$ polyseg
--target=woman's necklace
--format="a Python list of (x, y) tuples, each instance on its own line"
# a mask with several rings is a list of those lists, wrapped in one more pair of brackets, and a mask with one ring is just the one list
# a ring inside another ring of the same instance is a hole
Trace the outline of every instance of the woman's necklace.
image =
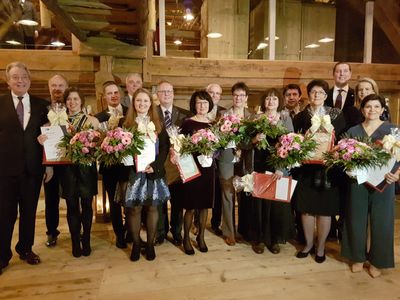
[(209, 119), (205, 116), (203, 118), (199, 118), (198, 115), (196, 115), (192, 118), (195, 120), (199, 122), (205, 123), (209, 123)]

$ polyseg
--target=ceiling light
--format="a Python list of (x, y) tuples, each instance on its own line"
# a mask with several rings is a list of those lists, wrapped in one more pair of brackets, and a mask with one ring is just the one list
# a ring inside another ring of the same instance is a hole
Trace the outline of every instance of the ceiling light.
[(308, 44), (310, 45), (306, 45), (305, 48), (311, 49), (320, 47), (320, 45), (316, 44)]
[(266, 49), (264, 48), (268, 47), (268, 44), (266, 43), (260, 42), (262, 43), (259, 43), (256, 49), (257, 50)]
[(335, 40), (333, 38), (325, 37), (319, 40), (318, 41), (318, 42), (325, 43), (333, 42)]
[(13, 45), (21, 45), (21, 43), (15, 40), (7, 40), (6, 43)]
[(190, 8), (188, 8), (187, 7), (186, 12), (184, 16), (184, 19), (187, 21), (192, 21), (194, 18), (193, 14), (191, 12)]
[(165, 23), (168, 25), (169, 26), (173, 25), (172, 24), (172, 22), (169, 21)]
[(181, 45), (182, 43), (182, 41), (178, 39), (177, 38), (174, 42), (175, 45)]
[(217, 32), (211, 32), (207, 34), (207, 37), (210, 38), (218, 38), (222, 37), (222, 34)]
[(24, 20), (20, 20), (16, 23), (19, 25), (33, 26), (37, 26), (38, 24), (38, 22), (32, 20), (26, 19)]
[(57, 47), (61, 47), (65, 46), (65, 43), (64, 43), (60, 41), (53, 41), (52, 43), (51, 41), (51, 46)]
[[(279, 37), (277, 36), (275, 36), (275, 40), (279, 40)], [(266, 37), (265, 40), (268, 41), (269, 39), (269, 37)]]

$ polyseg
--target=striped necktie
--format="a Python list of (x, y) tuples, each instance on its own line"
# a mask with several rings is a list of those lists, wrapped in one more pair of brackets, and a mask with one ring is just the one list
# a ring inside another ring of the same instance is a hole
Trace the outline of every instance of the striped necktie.
[(172, 125), (172, 121), (170, 113), (170, 111), (166, 110), (165, 109), (164, 116), (164, 121), (166, 129), (170, 128)]
[(24, 107), (22, 101), (23, 97), (21, 96), (19, 96), (17, 97), (19, 101), (16, 107), (16, 111), (18, 118), (19, 121), (23, 129), (24, 127)]

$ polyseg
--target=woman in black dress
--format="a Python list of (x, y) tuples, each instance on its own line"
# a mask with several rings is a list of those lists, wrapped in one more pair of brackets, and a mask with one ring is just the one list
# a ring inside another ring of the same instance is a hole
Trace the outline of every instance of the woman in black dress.
[(158, 206), (166, 201), (171, 197), (165, 179), (165, 173), (164, 164), (167, 157), (170, 145), (168, 135), (164, 127), (161, 126), (156, 109), (152, 100), (152, 96), (148, 90), (141, 88), (134, 93), (132, 100), (132, 104), (128, 110), (124, 126), (128, 128), (137, 127), (146, 128), (145, 138), (147, 138), (149, 143), (155, 147), (156, 151), (156, 156), (154, 161), (147, 165), (144, 171), (136, 172), (136, 166), (130, 167), (129, 181), (126, 190), (125, 203), (128, 213), (128, 223), (131, 227), (133, 242), (132, 250), (130, 258), (133, 262), (139, 260), (141, 243), (140, 242), (141, 214), (143, 206), (147, 208), (146, 223), (147, 238), (146, 253), (146, 260), (155, 260), (154, 242), (158, 218)]
[[(215, 191), (215, 164), (214, 159), (211, 167), (202, 167), (199, 163), (195, 153), (194, 158), (201, 174), (202, 175), (182, 185), (182, 205), (185, 210), (184, 219), (184, 238), (183, 245), (186, 254), (191, 255), (195, 253), (191, 243), (189, 234), (193, 219), (195, 209), (199, 211), (199, 229), (196, 240), (200, 251), (205, 252), (209, 251), (204, 239), (205, 228), (207, 221), (208, 209), (213, 207)], [(185, 120), (182, 124), (181, 129), (181, 133), (185, 135), (191, 135), (201, 129), (210, 128), (210, 121), (206, 114), (211, 111), (213, 107), (213, 103), (211, 97), (205, 90), (200, 90), (192, 94), (190, 101), (190, 111), (195, 115)]]
[[(331, 227), (331, 216), (338, 215), (340, 206), (339, 195), (340, 178), (344, 176), (333, 167), (328, 173), (325, 166), (318, 164), (308, 164), (298, 168), (293, 169), (293, 175), (298, 182), (293, 199), (296, 212), (300, 213), (306, 242), (305, 248), (296, 254), (296, 258), (306, 258), (308, 254), (314, 250), (314, 233), (315, 225), (317, 225), (317, 244), (315, 249), (316, 253), (315, 259), (317, 263), (321, 263), (325, 261), (325, 242)], [(329, 87), (327, 82), (323, 80), (313, 80), (307, 86), (307, 90), (310, 104), (301, 112), (295, 116), (293, 121), (295, 132), (304, 133), (311, 127), (311, 118), (315, 115), (322, 116), (329, 115), (335, 131), (336, 138), (341, 135), (344, 130), (346, 125), (342, 112), (338, 109), (324, 106), (324, 101), (326, 100)]]
[[(352, 272), (359, 272), (363, 270), (363, 265), (366, 260), (370, 261), (369, 274), (375, 278), (382, 274), (380, 268), (390, 268), (394, 267), (394, 202), (395, 198), (394, 189), (394, 183), (399, 181), (400, 169), (392, 173), (386, 173), (385, 178), (388, 185), (382, 193), (364, 184), (359, 185), (356, 180), (352, 179), (347, 180), (350, 186), (350, 192), (346, 202), (346, 208), (342, 244), (342, 255), (350, 260)], [(373, 142), (383, 139), (384, 136), (390, 134), (394, 125), (381, 120), (380, 117), (384, 109), (385, 103), (384, 98), (375, 94), (372, 94), (365, 97), (361, 103), (361, 109), (365, 120), (360, 124), (349, 129), (348, 132), (351, 137), (367, 137), (371, 138)], [(369, 223), (370, 235), (370, 248), (367, 247), (367, 223)]]
[[(241, 199), (239, 214), (240, 225), (239, 232), (244, 238), (252, 243), (252, 248), (255, 253), (260, 254), (264, 252), (264, 244), (268, 248), (270, 252), (276, 254), (280, 252), (279, 243), (284, 243), (292, 237), (294, 232), (294, 225), (292, 212), (290, 203), (267, 200), (248, 196)], [(266, 91), (261, 99), (260, 108), (262, 113), (256, 114), (251, 118), (259, 118), (265, 116), (273, 122), (279, 123), (288, 129), (288, 131), (293, 132), (293, 125), (289, 114), (284, 110), (284, 99), (277, 89), (271, 89)], [(260, 173), (267, 171), (274, 172), (274, 178), (279, 179), (284, 175), (288, 175), (287, 170), (276, 170), (267, 165), (267, 160), (269, 152), (268, 150), (257, 149), (256, 145), (266, 138), (265, 134), (260, 133), (252, 138), (253, 150), (253, 171)], [(268, 139), (269, 144), (272, 146), (278, 141), (275, 139)]]
[[(93, 215), (92, 204), (93, 196), (97, 194), (97, 175), (96, 162), (89, 166), (75, 165), (63, 165), (60, 169), (60, 182), (62, 189), (62, 198), (66, 199), (67, 209), (67, 218), (72, 244), (72, 253), (74, 257), (87, 256), (91, 254), (90, 235)], [(99, 125), (98, 119), (87, 115), (82, 110), (85, 102), (84, 98), (77, 88), (70, 87), (64, 92), (64, 98), (70, 123), (73, 127), (75, 131), (80, 131), (90, 127), (97, 129)], [(82, 236), (80, 236), (81, 228), (83, 229)]]

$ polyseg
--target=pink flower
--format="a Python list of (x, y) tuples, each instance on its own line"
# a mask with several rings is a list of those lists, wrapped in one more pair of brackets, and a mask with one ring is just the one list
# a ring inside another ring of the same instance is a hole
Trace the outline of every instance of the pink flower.
[(349, 161), (350, 159), (351, 161), (351, 154), (350, 153), (346, 153), (344, 154), (343, 154), (342, 158), (345, 160)]
[(82, 153), (86, 154), (89, 153), (89, 149), (87, 147), (83, 147), (82, 149)]
[(121, 141), (123, 146), (124, 145), (129, 145), (131, 142), (131, 138), (127, 137), (123, 138)]
[(192, 135), (191, 139), (194, 144), (197, 144), (201, 139), (201, 137), (195, 134), (193, 135)]

